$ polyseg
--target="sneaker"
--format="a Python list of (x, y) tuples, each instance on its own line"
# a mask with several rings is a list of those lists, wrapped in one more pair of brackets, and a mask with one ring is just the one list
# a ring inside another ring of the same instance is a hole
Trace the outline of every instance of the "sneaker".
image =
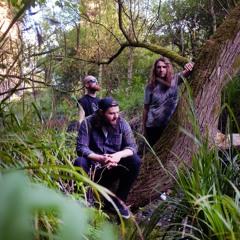
[(123, 202), (115, 201), (115, 203), (122, 217), (126, 219), (130, 218), (130, 214), (127, 208), (122, 205)]

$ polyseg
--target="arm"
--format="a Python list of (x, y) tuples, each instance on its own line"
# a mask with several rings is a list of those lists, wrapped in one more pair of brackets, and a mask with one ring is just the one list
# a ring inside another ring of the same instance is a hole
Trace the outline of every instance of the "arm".
[(90, 139), (91, 130), (91, 126), (88, 119), (85, 119), (81, 124), (78, 131), (78, 135), (76, 139), (76, 148), (77, 154), (80, 158), (82, 156), (86, 158), (89, 154), (93, 153), (93, 151), (91, 151), (89, 147)]
[(105, 156), (110, 158), (111, 162), (117, 163), (122, 159), (120, 158), (125, 158), (133, 155), (133, 151), (129, 149), (125, 149), (123, 150), (122, 150), (112, 154), (109, 154), (105, 155)]
[(121, 118), (119, 122), (119, 126), (121, 134), (119, 136), (121, 135), (121, 139), (119, 142), (119, 150), (113, 153), (109, 154), (105, 154), (105, 156), (109, 156), (112, 160), (113, 162), (117, 163), (122, 159), (120, 158), (125, 158), (137, 153), (137, 149), (135, 140), (134, 135), (131, 128), (129, 124), (125, 119)]
[(76, 148), (78, 156), (82, 156), (90, 160), (96, 161), (101, 163), (104, 165), (109, 164), (108, 168), (110, 168), (109, 166), (117, 166), (117, 162), (114, 162), (110, 156), (101, 154), (97, 154), (92, 151), (89, 146), (90, 142), (91, 132), (91, 123), (89, 119), (88, 118), (82, 122), (79, 129), (78, 133), (77, 140)]
[(152, 96), (153, 94), (148, 86), (148, 84), (145, 88), (144, 95), (143, 107), (142, 111), (142, 115), (143, 131), (143, 136), (147, 138), (146, 128), (146, 124), (148, 119), (148, 116), (150, 105), (152, 101)]
[(82, 121), (85, 117), (85, 113), (83, 108), (81, 104), (79, 102), (78, 105), (78, 113), (79, 121), (78, 119), (79, 125), (79, 127)]
[(122, 137), (121, 150), (111, 154), (105, 154), (106, 157), (109, 157), (110, 161), (111, 161), (108, 166), (110, 168), (114, 166), (117, 166), (118, 162), (123, 158), (125, 158), (131, 156), (137, 152), (136, 144), (135, 140), (134, 135), (131, 128), (129, 124), (126, 120), (122, 119), (121, 118), (120, 129), (121, 127)]
[(184, 78), (188, 78), (190, 75), (193, 69), (194, 64), (190, 62), (189, 62), (184, 65), (184, 69), (181, 73), (181, 74)]
[[(89, 154), (87, 158), (90, 160), (94, 161), (99, 162), (103, 165), (108, 165), (107, 168), (110, 169), (112, 167), (117, 166), (118, 161), (117, 160), (117, 155), (116, 157), (112, 156), (114, 154), (105, 154), (103, 155), (92, 153), (90, 154)], [(122, 157), (120, 157), (119, 162), (121, 158)]]
[[(129, 155), (128, 156), (135, 154), (137, 152), (137, 148), (135, 138), (132, 130), (129, 124), (126, 120), (122, 118), (121, 121), (120, 125), (122, 136), (121, 146), (121, 150), (119, 149), (122, 153), (123, 154), (127, 157), (125, 154)], [(124, 150), (128, 150), (132, 151), (130, 152), (128, 151), (122, 151)], [(131, 155), (131, 152), (133, 153)]]
[(142, 111), (142, 115), (143, 127), (143, 134), (146, 138), (147, 135), (146, 130), (146, 124), (148, 116), (149, 108), (149, 104), (144, 104)]

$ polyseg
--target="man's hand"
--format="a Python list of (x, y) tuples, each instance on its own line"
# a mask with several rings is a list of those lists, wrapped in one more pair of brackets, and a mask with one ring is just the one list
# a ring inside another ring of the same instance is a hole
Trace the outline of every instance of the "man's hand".
[(112, 161), (110, 162), (114, 162), (117, 163), (121, 160), (122, 156), (120, 152), (118, 152), (111, 154), (107, 154), (108, 158)]
[(189, 62), (184, 65), (184, 70), (188, 71), (192, 71), (193, 69), (194, 64), (191, 62)]
[(103, 165), (107, 167), (107, 169), (111, 169), (112, 167), (116, 167), (121, 159), (121, 158), (125, 158), (133, 155), (133, 151), (129, 149), (125, 149), (118, 152), (110, 154), (106, 154), (100, 155), (93, 153), (88, 156), (89, 158), (99, 162), (103, 164)]
[[(111, 169), (112, 167), (116, 167), (118, 164), (118, 162), (117, 162), (113, 159), (112, 154), (105, 154), (101, 156), (101, 161), (100, 161), (103, 165), (107, 167), (107, 169)], [(120, 162), (120, 159), (119, 160)]]
[(193, 70), (194, 64), (191, 62), (186, 63), (184, 66), (184, 70), (180, 73), (184, 76), (182, 77), (188, 78)]

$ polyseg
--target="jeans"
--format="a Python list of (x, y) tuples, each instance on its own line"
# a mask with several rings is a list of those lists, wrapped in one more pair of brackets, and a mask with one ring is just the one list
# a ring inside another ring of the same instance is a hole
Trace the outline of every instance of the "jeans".
[(159, 140), (165, 128), (165, 126), (161, 126), (163, 127), (150, 127), (152, 128), (148, 127), (146, 128), (147, 134), (147, 139), (151, 147), (153, 147), (155, 143)]
[[(116, 195), (123, 201), (125, 202), (132, 186), (135, 181), (138, 177), (141, 164), (141, 160), (139, 156), (135, 154), (126, 158), (122, 158), (119, 162), (117, 167), (114, 167), (108, 170), (105, 166), (96, 169), (95, 175), (93, 180), (103, 186), (107, 188), (109, 188), (110, 187), (112, 182), (116, 180), (120, 180), (119, 181), (118, 187), (116, 191)], [(89, 160), (83, 157), (78, 157), (75, 161), (74, 165), (77, 166), (81, 167), (85, 172), (89, 174), (90, 170), (90, 169), (94, 170), (94, 168), (97, 163), (97, 162)]]

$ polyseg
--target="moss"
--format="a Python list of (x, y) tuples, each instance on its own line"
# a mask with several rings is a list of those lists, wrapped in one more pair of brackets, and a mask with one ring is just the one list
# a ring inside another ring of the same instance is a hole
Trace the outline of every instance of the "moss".
[(168, 58), (172, 61), (182, 66), (188, 62), (190, 61), (187, 58), (183, 57), (174, 51), (169, 49), (165, 47), (161, 47), (161, 46), (155, 44), (151, 44), (144, 42), (131, 42), (131, 45), (135, 47), (138, 47), (145, 48), (155, 53), (159, 54)]
[[(203, 64), (203, 62), (209, 62), (215, 60), (217, 60), (219, 56), (222, 51), (222, 47), (226, 42), (228, 40), (234, 40), (239, 31), (240, 25), (240, 17), (239, 19), (240, 13), (240, 3), (239, 3), (232, 12), (227, 19), (223, 22), (210, 39), (206, 41), (201, 53), (199, 57), (199, 61)], [(207, 55), (209, 59), (205, 59)], [(208, 64), (208, 68), (209, 70), (209, 66)]]
[(240, 27), (240, 2), (233, 10), (229, 17), (226, 19), (216, 31), (211, 39), (211, 40), (219, 42), (223, 42), (227, 40), (230, 40), (235, 39)]
[(235, 72), (239, 70), (240, 64), (240, 56), (239, 54), (232, 65), (232, 69), (230, 73), (229, 74), (230, 76), (234, 75)]

